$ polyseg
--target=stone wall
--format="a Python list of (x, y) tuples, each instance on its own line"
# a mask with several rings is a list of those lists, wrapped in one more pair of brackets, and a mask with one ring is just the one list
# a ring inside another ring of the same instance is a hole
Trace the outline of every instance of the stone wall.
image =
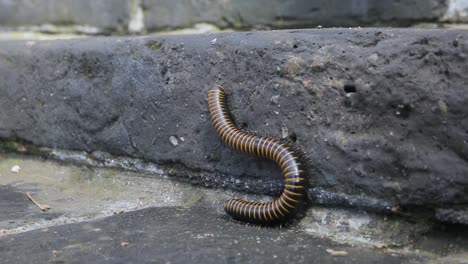
[(199, 23), (208, 23), (220, 28), (248, 29), (253, 28), (291, 28), (324, 26), (329, 27), (369, 26), (377, 25), (398, 26), (407, 26), (422, 22), (467, 22), (468, 0), (415, 0), (393, 1), (367, 0), (245, 0), (218, 1), (214, 0), (187, 0), (173, 1), (151, 0), (104, 0), (100, 1), (82, 0), (78, 1), (66, 0), (0, 0), (0, 27), (11, 30), (28, 29), (50, 32), (77, 32), (89, 34), (111, 34), (142, 33), (191, 27)]

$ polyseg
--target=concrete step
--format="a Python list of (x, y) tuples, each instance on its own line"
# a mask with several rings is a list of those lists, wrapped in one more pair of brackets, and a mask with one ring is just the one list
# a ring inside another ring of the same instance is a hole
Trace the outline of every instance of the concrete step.
[[(222, 201), (234, 195), (249, 199), (264, 200), (269, 198), (204, 188), (172, 181), (168, 179), (149, 177), (145, 174), (83, 166), (68, 165), (24, 155), (0, 155), (0, 247), (1, 263), (45, 263), (49, 262), (76, 263), (185, 263), (189, 262), (210, 263), (377, 263), (466, 263), (468, 236), (468, 227), (453, 225), (430, 225), (426, 219), (408, 219), (404, 217), (390, 217), (350, 210), (314, 206), (308, 209), (301, 221), (294, 221), (281, 228), (270, 228), (251, 226), (232, 221), (222, 210)], [(46, 204), (51, 208), (43, 213), (25, 194), (29, 193), (39, 204)]]
[[(288, 139), (298, 145), (309, 159), (310, 199), (315, 204), (344, 206), (391, 214), (406, 214), (429, 210), (441, 221), (466, 224), (468, 154), (466, 93), (468, 33), (462, 30), (385, 29), (326, 29), (228, 33), (182, 36), (102, 38), (38, 42), (28, 41), (9, 41), (0, 43), (0, 133), (3, 148), (11, 146), (22, 151), (45, 152), (60, 158), (88, 164), (148, 171), (196, 183), (260, 194), (276, 195), (281, 191), (282, 179), (279, 171), (272, 162), (251, 158), (228, 148), (217, 135), (209, 118), (206, 98), (209, 87), (216, 83), (222, 83), (229, 92), (233, 112), (243, 128)], [(57, 151), (53, 149), (73, 150), (77, 152)]]

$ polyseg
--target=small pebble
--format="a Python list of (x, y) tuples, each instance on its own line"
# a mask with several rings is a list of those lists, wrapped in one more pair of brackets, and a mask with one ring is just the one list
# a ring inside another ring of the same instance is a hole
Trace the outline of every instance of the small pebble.
[(278, 104), (279, 102), (280, 95), (275, 95), (271, 97), (271, 102), (275, 104)]
[(438, 105), (441, 113), (446, 114), (448, 110), (447, 104), (446, 104), (444, 100), (440, 99), (438, 102)]
[(374, 53), (372, 54), (368, 57), (368, 61), (372, 63), (376, 63), (377, 62), (379, 58), (378, 54)]
[(313, 71), (318, 72), (322, 72), (326, 70), (326, 67), (324, 63), (318, 60), (314, 60), (314, 61), (311, 66)]
[(286, 127), (282, 127), (281, 129), (281, 133), (283, 140), (285, 137), (286, 139), (289, 134), (288, 128)]
[(172, 146), (177, 146), (178, 145), (178, 141), (176, 137), (172, 136), (170, 136), (169, 138), (170, 142), (174, 145)]
[(15, 165), (11, 168), (11, 172), (16, 173), (20, 172), (21, 168), (19, 167), (21, 166)]
[(213, 45), (217, 42), (217, 38), (215, 38), (211, 40), (211, 44)]
[(115, 209), (113, 213), (116, 214), (124, 213), (125, 212), (124, 209), (117, 209), (116, 211)]

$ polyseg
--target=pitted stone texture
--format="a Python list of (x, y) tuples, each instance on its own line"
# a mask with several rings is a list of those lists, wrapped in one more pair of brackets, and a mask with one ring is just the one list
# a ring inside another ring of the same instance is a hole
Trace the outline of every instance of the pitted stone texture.
[[(302, 148), (314, 168), (310, 173), (310, 197), (318, 203), (354, 206), (383, 211), (398, 208), (439, 208), (464, 207), (468, 202), (468, 165), (467, 72), (468, 32), (451, 30), (332, 29), (215, 34), (211, 35), (125, 38), (100, 38), (84, 40), (41, 42), (2, 42), (0, 48), (0, 137), (22, 139), (38, 145), (65, 149), (109, 152), (116, 155), (140, 158), (165, 166), (174, 177), (189, 178), (193, 173), (206, 175), (197, 180), (212, 186), (224, 186), (257, 193), (278, 193), (281, 189), (281, 175), (273, 163), (249, 157), (231, 150), (220, 139), (210, 122), (206, 98), (209, 87), (217, 82), (223, 84), (229, 92), (234, 113), (243, 128), (279, 136), (287, 129), (287, 136)], [(180, 141), (175, 145), (169, 141), (172, 136)], [(280, 95), (273, 103), (271, 97)]]

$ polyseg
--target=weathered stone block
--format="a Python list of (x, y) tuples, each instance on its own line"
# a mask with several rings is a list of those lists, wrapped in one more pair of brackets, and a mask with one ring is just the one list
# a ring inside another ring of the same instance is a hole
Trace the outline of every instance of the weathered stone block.
[(390, 1), (368, 0), (317, 0), (313, 1), (295, 0), (260, 0), (252, 1), (248, 0), (226, 1), (202, 0), (169, 1), (153, 0), (143, 0), (143, 6), (146, 12), (145, 23), (148, 29), (174, 28), (188, 26), (195, 23), (206, 22), (212, 23), (222, 27), (232, 27), (237, 28), (257, 26), (267, 26), (276, 28), (312, 26), (362, 26), (374, 23), (406, 25), (419, 21), (433, 21), (442, 16), (447, 8), (445, 0), (420, 0)]
[[(184, 179), (202, 171), (206, 176), (198, 180), (212, 186), (224, 186), (259, 193), (278, 193), (282, 184), (281, 175), (273, 163), (249, 157), (229, 149), (216, 134), (209, 118), (206, 98), (209, 87), (220, 82), (230, 91), (233, 110), (243, 128), (288, 138), (300, 146), (309, 158), (312, 166), (310, 196), (315, 202), (368, 208), (380, 211), (413, 209), (457, 208), (461, 213), (468, 202), (468, 154), (467, 31), (402, 29), (330, 29), (213, 34), (209, 35), (124, 38), (100, 38), (81, 40), (38, 42), (0, 42), (0, 138), (25, 140), (37, 145), (66, 149), (109, 152), (116, 155), (140, 158), (174, 168), (172, 174)], [(456, 219), (467, 219), (458, 214)]]

